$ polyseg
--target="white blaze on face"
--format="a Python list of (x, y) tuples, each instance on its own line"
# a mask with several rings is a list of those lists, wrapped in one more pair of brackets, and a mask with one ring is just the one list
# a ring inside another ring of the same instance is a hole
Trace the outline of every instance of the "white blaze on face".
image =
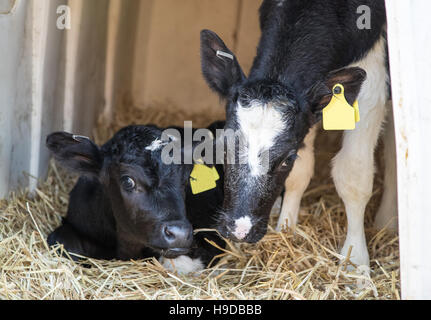
[(242, 136), (244, 139), (245, 149), (240, 151), (240, 159), (246, 157), (250, 168), (251, 175), (255, 177), (260, 176), (266, 173), (265, 167), (262, 164), (262, 156), (263, 152), (267, 152), (274, 144), (278, 135), (282, 132), (286, 125), (283, 119), (282, 113), (274, 108), (272, 104), (262, 104), (257, 101), (252, 103), (249, 107), (244, 107), (238, 103), (237, 112), (237, 116)]
[(246, 216), (245, 216), (235, 220), (235, 228), (233, 234), (238, 240), (242, 240), (243, 239), (247, 236), (250, 231), (252, 227), (252, 225), (250, 217)]

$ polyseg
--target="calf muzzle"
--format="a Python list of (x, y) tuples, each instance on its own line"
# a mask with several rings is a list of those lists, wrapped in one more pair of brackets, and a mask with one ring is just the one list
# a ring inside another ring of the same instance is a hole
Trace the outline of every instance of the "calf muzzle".
[(252, 221), (252, 219), (246, 215), (241, 217), (227, 221), (221, 222), (218, 227), (218, 230), (222, 236), (233, 241), (240, 242), (244, 242), (253, 243), (258, 241), (261, 237), (255, 241), (254, 227)]
[(174, 221), (166, 223), (162, 226), (162, 239), (167, 243), (167, 248), (175, 251), (181, 251), (181, 249), (188, 249), (192, 245), (193, 237), (193, 230), (191, 224), (187, 222), (181, 221)]

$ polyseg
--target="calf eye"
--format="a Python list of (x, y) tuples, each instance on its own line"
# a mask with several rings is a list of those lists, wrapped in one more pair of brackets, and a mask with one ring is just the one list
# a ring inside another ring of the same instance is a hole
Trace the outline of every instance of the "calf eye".
[(296, 151), (292, 151), (285, 159), (282, 163), (282, 167), (287, 167), (295, 161), (298, 157), (297, 153)]
[(126, 190), (127, 191), (133, 191), (131, 190), (135, 189), (136, 184), (134, 180), (130, 177), (129, 176), (125, 176), (121, 178), (121, 182), (122, 188)]

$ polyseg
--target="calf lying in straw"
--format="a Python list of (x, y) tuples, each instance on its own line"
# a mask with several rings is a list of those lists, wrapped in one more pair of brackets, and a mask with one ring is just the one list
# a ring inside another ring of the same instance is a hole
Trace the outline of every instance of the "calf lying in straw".
[[(123, 260), (156, 257), (169, 269), (174, 269), (180, 273), (188, 273), (203, 269), (221, 251), (204, 240), (206, 238), (224, 247), (224, 241), (211, 231), (200, 232), (193, 236), (193, 229), (211, 228), (216, 223), (218, 210), (223, 200), (223, 168), (219, 165), (212, 168), (204, 166), (204, 170), (217, 171), (216, 175), (220, 175), (213, 189), (194, 192), (191, 188), (191, 174), (197, 165), (167, 164), (162, 159), (163, 147), (169, 143), (162, 141), (162, 130), (154, 126), (129, 126), (116, 133), (113, 138), (100, 148), (88, 138), (63, 132), (52, 133), (47, 138), (46, 144), (58, 162), (67, 168), (82, 175), (71, 192), (67, 215), (62, 225), (49, 235), (48, 240), (49, 245), (62, 244), (67, 251), (72, 254), (99, 259), (118, 259)], [(185, 148), (180, 143), (180, 153), (185, 157)], [(213, 130), (223, 123), (217, 123), (211, 126)]]

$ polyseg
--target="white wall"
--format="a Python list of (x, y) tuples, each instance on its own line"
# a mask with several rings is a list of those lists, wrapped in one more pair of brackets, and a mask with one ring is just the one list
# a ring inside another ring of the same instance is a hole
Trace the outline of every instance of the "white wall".
[(403, 299), (431, 299), (431, 216), (431, 204), (430, 200), (431, 190), (431, 149), (429, 140), (431, 136), (431, 97), (430, 93), (431, 85), (431, 20), (429, 16), (431, 5), (430, 0), (386, 0), (388, 23), (388, 39), (391, 73), (397, 154), (398, 196), (401, 275), (401, 291)]
[(0, 159), (0, 196), (4, 195), (8, 190), (10, 185), (10, 168), (13, 161), (12, 153), (14, 140), (12, 136), (13, 128), (17, 126), (14, 117), (14, 108), (17, 92), (17, 71), (16, 71), (21, 53), (24, 49), (25, 42), (24, 37), (24, 23), (26, 15), (26, 10), (18, 4), (12, 12), (12, 2), (8, 1), (0, 3), (0, 36), (2, 40), (0, 49), (2, 56), (0, 63)]
[[(0, 100), (0, 198), (6, 196), (8, 192), (20, 186), (33, 188), (37, 185), (35, 179), (28, 179), (28, 174), (35, 177), (42, 177), (46, 172), (49, 154), (44, 145), (46, 134), (52, 131), (66, 128), (84, 134), (90, 135), (98, 114), (104, 105), (104, 87), (106, 52), (106, 31), (109, 0), (93, 0), (89, 1), (77, 0), (0, 0)], [(57, 7), (67, 3), (71, 8), (72, 30), (59, 30), (56, 23), (58, 18)]]
[[(40, 2), (17, 0), (16, 1), (2, 1), (3, 12), (0, 16), (0, 31), (2, 59), (0, 61), (0, 125), (1, 129), (0, 134), (0, 196), (5, 195), (9, 190), (19, 185), (29, 185), (29, 180), (22, 172), (37, 176), (39, 173), (41, 133), (42, 124), (41, 113), (46, 101), (52, 98), (52, 93), (44, 92), (43, 79), (46, 71), (46, 78), (57, 76), (56, 66), (55, 62), (45, 70), (45, 55), (46, 45), (52, 41), (61, 42), (61, 37), (57, 34), (53, 34), (41, 33), (46, 27), (49, 17), (49, 5), (47, 1), (43, 7)], [(57, 55), (60, 44), (52, 46), (51, 55)], [(12, 10), (5, 10), (8, 2), (13, 5)], [(37, 156), (33, 156), (36, 150)], [(50, 81), (55, 81), (52, 77)], [(52, 121), (48, 121), (50, 126)]]

